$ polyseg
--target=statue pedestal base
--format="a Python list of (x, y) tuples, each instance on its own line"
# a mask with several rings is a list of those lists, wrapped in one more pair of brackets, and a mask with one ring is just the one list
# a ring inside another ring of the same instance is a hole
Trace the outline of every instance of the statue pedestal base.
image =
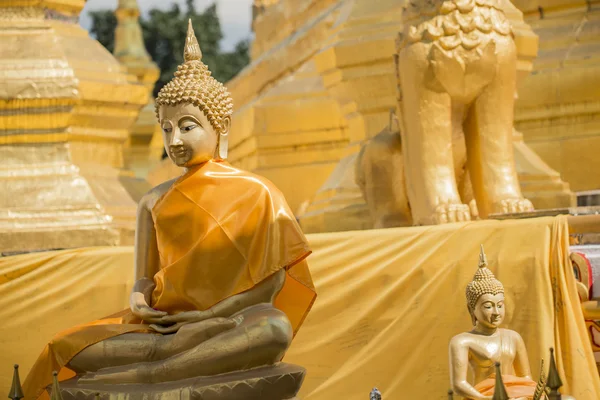
[(296, 365), (281, 363), (277, 365), (257, 368), (245, 371), (223, 374), (217, 376), (192, 378), (171, 382), (152, 384), (124, 384), (120, 385), (88, 384), (78, 384), (78, 378), (71, 379), (60, 384), (60, 389), (63, 400), (95, 400), (96, 398), (106, 400), (110, 399), (129, 400), (183, 400), (293, 400), (301, 387), (305, 374), (305, 369)]

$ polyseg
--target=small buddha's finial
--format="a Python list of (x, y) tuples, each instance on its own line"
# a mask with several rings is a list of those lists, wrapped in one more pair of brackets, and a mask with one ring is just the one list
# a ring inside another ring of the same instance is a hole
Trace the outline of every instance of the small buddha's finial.
[(53, 373), (53, 380), (52, 391), (51, 395), (50, 400), (63, 400), (59, 385), (57, 376), (58, 374), (55, 370)]
[(14, 364), (13, 380), (12, 384), (8, 397), (9, 398), (13, 400), (19, 400), (23, 398), (24, 398), (23, 390), (21, 384), (18, 370), (19, 366), (18, 364)]
[(448, 400), (454, 400), (453, 395), (454, 394), (452, 390), (450, 390), (452, 389), (448, 390)]
[(369, 399), (372, 400), (382, 400), (382, 396), (380, 391), (376, 388), (376, 387), (371, 390)]
[(510, 400), (508, 395), (505, 387), (503, 381), (499, 362), (496, 362), (495, 365), (496, 372), (495, 381), (495, 388), (492, 400)]
[(478, 264), (479, 268), (481, 268), (486, 267), (488, 264), (486, 254), (485, 255), (483, 244), (480, 245), (479, 266)]
[(184, 62), (186, 62), (195, 60), (200, 61), (202, 57), (202, 53), (198, 42), (194, 32), (191, 19), (189, 19), (188, 24), (188, 28), (185, 42), (184, 51)]
[(550, 348), (550, 363), (548, 375), (546, 382), (546, 386), (550, 389), (548, 396), (549, 400), (561, 400), (561, 395), (559, 391), (563, 384), (561, 379), (559, 375), (555, 360), (554, 353), (554, 348)]

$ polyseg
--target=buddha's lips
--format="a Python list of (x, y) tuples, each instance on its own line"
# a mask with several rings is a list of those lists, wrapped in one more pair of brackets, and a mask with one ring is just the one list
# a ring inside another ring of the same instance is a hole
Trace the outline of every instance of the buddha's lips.
[(170, 150), (171, 155), (177, 158), (179, 158), (183, 157), (188, 153), (187, 149), (183, 147), (178, 147), (180, 148), (174, 148)]

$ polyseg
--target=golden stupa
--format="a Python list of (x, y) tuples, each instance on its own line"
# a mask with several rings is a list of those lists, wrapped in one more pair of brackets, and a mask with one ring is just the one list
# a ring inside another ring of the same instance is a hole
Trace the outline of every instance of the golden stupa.
[(156, 122), (152, 92), (160, 73), (158, 66), (153, 62), (144, 45), (142, 30), (139, 21), (140, 12), (138, 7), (137, 0), (119, 0), (115, 13), (118, 23), (115, 33), (115, 44), (113, 53), (119, 62), (125, 66), (128, 72), (136, 77), (139, 83), (145, 86), (148, 92), (148, 102), (142, 109), (136, 121), (131, 127), (128, 138), (124, 147), (124, 158), (125, 168), (133, 172), (136, 177), (144, 179), (152, 167), (160, 161), (163, 150), (162, 138), (160, 127)]
[(36, 250), (131, 243), (134, 229), (136, 188), (122, 183), (123, 144), (128, 138), (129, 127), (136, 120), (141, 106), (147, 103), (147, 89), (126, 73), (125, 68), (78, 24), (78, 15), (85, 4), (85, 0), (43, 1), (3, 1), (0, 5), (0, 23), (3, 27), (0, 51), (3, 66), (0, 73), (0, 149), (3, 161), (0, 188), (5, 195), (0, 198), (0, 251), (5, 253)]

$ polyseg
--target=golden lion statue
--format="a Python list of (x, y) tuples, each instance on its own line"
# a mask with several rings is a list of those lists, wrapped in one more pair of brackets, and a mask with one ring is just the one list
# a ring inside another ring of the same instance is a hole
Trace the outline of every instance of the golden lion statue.
[(500, 5), (502, 0), (422, 0), (409, 2), (404, 11), (405, 30), (398, 37), (396, 61), (399, 86), (399, 134), (390, 126), (366, 144), (357, 158), (356, 177), (378, 228), (411, 224), (426, 225), (469, 220), (480, 215), (484, 218), (491, 214), (533, 211), (533, 204), (521, 194), (513, 153), (513, 110), (516, 91), (516, 74), (517, 52), (510, 24)]

